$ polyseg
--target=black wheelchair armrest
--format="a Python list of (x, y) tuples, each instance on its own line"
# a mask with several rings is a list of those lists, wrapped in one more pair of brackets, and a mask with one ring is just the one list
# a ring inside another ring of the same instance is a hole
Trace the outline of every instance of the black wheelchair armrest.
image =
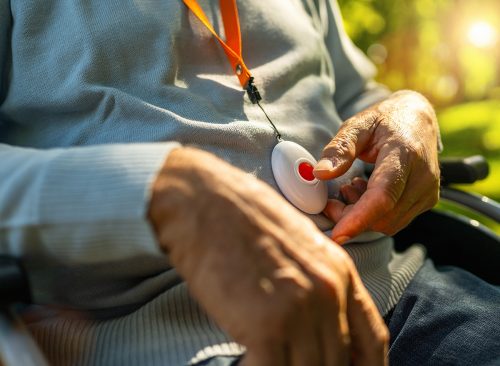
[(19, 259), (8, 256), (0, 256), (0, 307), (4, 307), (16, 302), (29, 303), (31, 302), (31, 295), (30, 288), (26, 273)]
[(489, 173), (489, 165), (486, 159), (481, 154), (464, 158), (441, 158), (440, 161), (442, 180), (442, 185), (457, 184), (470, 184), (487, 177)]
[(464, 158), (444, 158), (440, 159), (441, 173), (442, 177), (441, 184), (441, 198), (459, 204), (482, 214), (498, 223), (500, 220), (500, 205), (487, 197), (472, 193), (466, 192), (449, 187), (452, 184), (470, 184), (486, 178), (489, 173), (489, 165), (486, 159), (481, 154)]
[[(470, 184), (486, 178), (489, 174), (489, 165), (484, 156), (477, 155), (461, 158), (456, 158), (450, 157), (440, 158), (439, 162), (441, 170), (441, 185), (446, 186), (452, 184)], [(367, 176), (371, 175), (374, 168), (374, 164), (365, 164), (365, 172)]]

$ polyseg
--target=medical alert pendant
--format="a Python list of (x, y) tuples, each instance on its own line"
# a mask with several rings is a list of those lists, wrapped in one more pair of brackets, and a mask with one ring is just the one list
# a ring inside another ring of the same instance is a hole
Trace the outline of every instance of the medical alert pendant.
[(313, 174), (313, 169), (317, 162), (311, 154), (303, 147), (291, 141), (280, 141), (273, 149), (271, 160), (272, 169), (274, 177), (283, 195), (295, 206), (304, 212), (310, 214), (317, 214), (322, 212), (326, 205), (327, 201), (327, 186), (325, 182), (317, 179)]

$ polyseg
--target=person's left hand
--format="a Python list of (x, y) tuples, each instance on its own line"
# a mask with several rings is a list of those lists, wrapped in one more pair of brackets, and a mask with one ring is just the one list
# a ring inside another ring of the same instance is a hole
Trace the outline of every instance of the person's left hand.
[(437, 121), (433, 108), (425, 98), (416, 92), (402, 91), (394, 94), (386, 100), (358, 114), (344, 122), (337, 134), (325, 148), (321, 159), (315, 167), (314, 174), (319, 179), (325, 180), (337, 178), (346, 172), (356, 158), (376, 165), (367, 185), (361, 180), (353, 181), (353, 188), (345, 188), (343, 194), (351, 196), (346, 203), (330, 199), (324, 211), (336, 224), (331, 237), (341, 244), (367, 230), (393, 235), (410, 223), (415, 216), (433, 207), (439, 198), (440, 171), (437, 157), (438, 141), (438, 128)]

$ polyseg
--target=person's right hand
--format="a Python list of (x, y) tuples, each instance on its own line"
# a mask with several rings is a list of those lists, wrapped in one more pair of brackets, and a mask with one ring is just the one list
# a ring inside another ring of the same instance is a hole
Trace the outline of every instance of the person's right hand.
[(192, 295), (215, 321), (237, 341), (248, 349), (241, 365), (270, 366), (291, 365), (295, 366), (344, 365), (385, 365), (388, 339), (388, 332), (375, 306), (363, 285), (350, 258), (343, 249), (320, 232), (312, 222), (289, 204), (269, 186), (208, 153), (188, 148), (180, 148), (171, 152), (154, 184), (149, 214), (162, 248), (169, 256), (170, 261), (185, 280)]

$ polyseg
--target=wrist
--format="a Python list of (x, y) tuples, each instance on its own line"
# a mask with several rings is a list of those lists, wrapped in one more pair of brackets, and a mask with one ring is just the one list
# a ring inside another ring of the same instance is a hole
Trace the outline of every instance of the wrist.
[(180, 266), (186, 257), (183, 253), (190, 253), (190, 258), (195, 251), (203, 250), (206, 232), (203, 228), (209, 220), (210, 213), (216, 212), (218, 201), (216, 197), (224, 185), (216, 172), (223, 170), (223, 175), (230, 175), (231, 166), (209, 153), (192, 148), (182, 147), (174, 150), (170, 153), (152, 186), (152, 195), (148, 215), (157, 237), (161, 250), (168, 254), (173, 265)]
[(174, 232), (181, 230), (185, 225), (176, 225), (185, 214), (183, 211), (186, 206), (183, 202), (189, 200), (189, 192), (182, 178), (183, 174), (183, 170), (187, 168), (183, 157), (183, 153), (186, 148), (181, 147), (172, 150), (165, 161), (152, 185), (151, 192), (151, 198), (148, 210), (148, 217), (153, 227), (159, 243), (161, 250), (166, 253), (172, 254), (177, 241), (172, 238), (183, 234)]

